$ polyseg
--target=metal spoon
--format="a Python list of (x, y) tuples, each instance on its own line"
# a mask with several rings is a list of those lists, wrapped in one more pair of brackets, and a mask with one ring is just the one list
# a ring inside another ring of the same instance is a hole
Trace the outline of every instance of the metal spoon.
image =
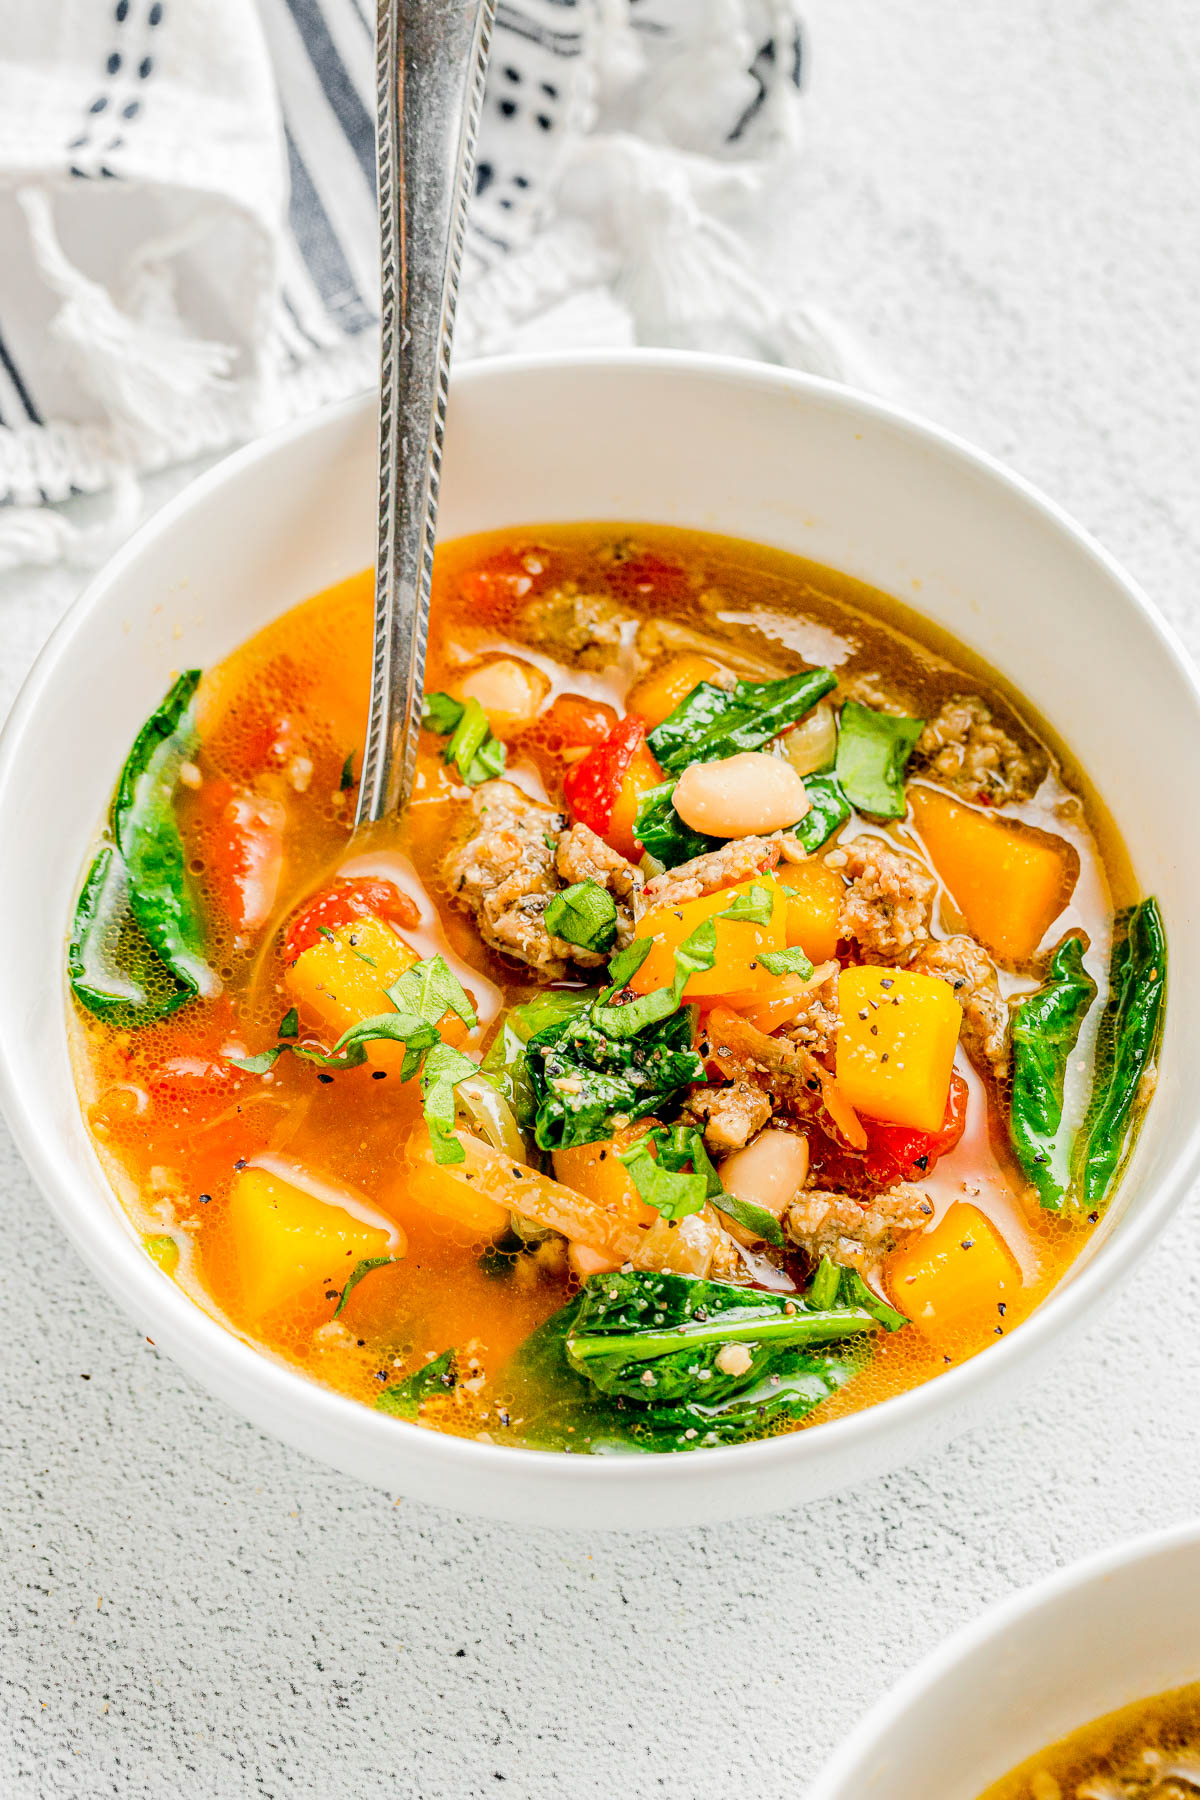
[(372, 690), (356, 820), (358, 827), (403, 810), (412, 791), (421, 706), (449, 366), (467, 208), (496, 0), (379, 0), (377, 31), (377, 156), (382, 288), (379, 507)]

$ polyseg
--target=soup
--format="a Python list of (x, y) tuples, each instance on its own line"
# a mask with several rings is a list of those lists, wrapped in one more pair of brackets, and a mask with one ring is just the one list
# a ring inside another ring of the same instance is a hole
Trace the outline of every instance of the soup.
[(1089, 1724), (1033, 1758), (987, 1790), (980, 1800), (1189, 1800), (1200, 1791), (1200, 1685), (1191, 1685), (1136, 1703)]
[(104, 1167), (163, 1273), (261, 1351), (398, 1418), (501, 1443), (590, 1452), (691, 1450), (803, 1428), (908, 1389), (1008, 1334), (1062, 1276), (1097, 1224), (1151, 1093), (1166, 978), (1158, 907), (1139, 895), (1104, 808), (1018, 695), (899, 604), (827, 569), (739, 542), (660, 528), (578, 525), (462, 540), (438, 551), (417, 786), (405, 818), (352, 835), (370, 673), (372, 590), (366, 574), (296, 607), (211, 670), (184, 672), (134, 743), (81, 894), (68, 952), (79, 1096)]

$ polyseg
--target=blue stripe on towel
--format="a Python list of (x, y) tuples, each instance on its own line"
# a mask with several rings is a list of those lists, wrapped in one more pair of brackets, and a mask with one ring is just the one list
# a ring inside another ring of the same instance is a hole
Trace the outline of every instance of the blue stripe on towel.
[(357, 333), (374, 323), (375, 316), (365, 303), (355, 283), (338, 236), (313, 185), (303, 158), (289, 128), (285, 129), (291, 186), (289, 222), (305, 264), (325, 306), (336, 315), (343, 329), (349, 334)]

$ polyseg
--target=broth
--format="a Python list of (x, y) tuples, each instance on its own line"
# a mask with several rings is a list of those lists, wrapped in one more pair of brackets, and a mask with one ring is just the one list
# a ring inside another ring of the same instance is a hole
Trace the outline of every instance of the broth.
[[(445, 965), (475, 1003), (476, 1027), (445, 1013), (439, 1029), (464, 1054), (486, 1051), (510, 1012), (545, 990), (536, 971), (489, 947), (447, 882), (447, 851), (470, 831), (474, 788), (445, 760), (449, 731), (424, 731), (409, 814), (351, 840), (371, 662), (372, 580), (366, 572), (295, 607), (202, 677), (195, 699), (194, 737), (171, 794), (215, 988), (153, 1022), (72, 1006), (72, 1046), (80, 1099), (104, 1167), (153, 1257), (199, 1304), (267, 1353), (369, 1406), (450, 1350), (453, 1374), (394, 1410), (449, 1431), (553, 1448), (688, 1447), (689, 1442), (610, 1432), (575, 1418), (579, 1367), (560, 1381), (546, 1359), (514, 1376), (513, 1355), (578, 1292), (590, 1266), (557, 1230), (495, 1224), (495, 1200), (444, 1209), (458, 1175), (434, 1162), (414, 1179), (413, 1144), (426, 1128), (420, 1082), (401, 1078), (399, 1044), (373, 1045), (361, 1066), (325, 1068), (290, 1052), (297, 1042), (328, 1056), (338, 1032), (297, 1000), (295, 917), (334, 881), (384, 881), (406, 897), (377, 928)], [(581, 525), (492, 534), (441, 546), (436, 565), (426, 693), (445, 693), (501, 658), (516, 662), (537, 709), (527, 730), (487, 714), (507, 738), (503, 778), (553, 807), (632, 693), (696, 655), (718, 664), (721, 681), (769, 682), (821, 664), (870, 716), (932, 721), (963, 693), (980, 698), (1017, 765), (1040, 775), (1029, 792), (967, 804), (976, 831), (1007, 817), (1019, 857), (1054, 854), (1073, 873), (1036, 955), (996, 959), (1002, 1012), (1034, 993), (1046, 976), (1046, 948), (1079, 933), (1096, 991), (1066, 1077), (1063, 1130), (1084, 1121), (1104, 1012), (1114, 916), (1138, 899), (1124, 850), (1100, 802), (1042, 724), (969, 653), (887, 598), (838, 573), (748, 544), (664, 528)], [(922, 1237), (962, 1205), (996, 1235), (993, 1299), (926, 1329), (876, 1330), (812, 1412), (771, 1415), (741, 1436), (814, 1424), (915, 1386), (1012, 1330), (1063, 1276), (1101, 1215), (1099, 1204), (1045, 1211), (1011, 1147), (1009, 1074), (968, 1058), (960, 1043), (954, 1061), (967, 1127), (921, 1174)], [(844, 871), (861, 835), (928, 862), (924, 806), (957, 829), (965, 801), (929, 760), (910, 780), (905, 815), (890, 821), (854, 813), (809, 861)], [(801, 1236), (766, 1262), (761, 1234), (741, 1254), (718, 1215), (705, 1208), (734, 1276), (800, 1294), (829, 1243)], [(323, 1230), (321, 1206), (341, 1207), (346, 1247), (290, 1287), (277, 1266)], [(305, 926), (311, 948), (376, 965), (339, 916), (335, 928)], [(873, 1294), (905, 1309), (897, 1263), (858, 1260)], [(935, 939), (963, 932), (964, 915), (940, 878), (931, 923)], [(824, 1115), (826, 1161), (823, 1193), (846, 1193), (841, 1140)], [(557, 974), (551, 992), (604, 980), (602, 960)], [(872, 968), (872, 953), (840, 939), (842, 968)], [(297, 1182), (307, 1211), (279, 1232)], [(918, 1256), (907, 1281), (923, 1293), (929, 1276)], [(916, 975), (921, 997), (946, 984)], [(531, 1170), (547, 1163), (525, 1135)], [(583, 736), (565, 744), (563, 719)]]

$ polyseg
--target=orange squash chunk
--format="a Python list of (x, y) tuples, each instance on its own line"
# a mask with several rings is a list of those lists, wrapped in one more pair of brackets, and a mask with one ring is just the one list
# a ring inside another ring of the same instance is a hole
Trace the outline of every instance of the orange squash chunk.
[[(369, 917), (352, 920), (305, 950), (285, 972), (285, 982), (305, 1024), (333, 1043), (349, 1028), (367, 1018), (395, 1010), (385, 991), (420, 960), (419, 955), (382, 920)], [(397, 1072), (406, 1054), (403, 1044), (381, 1039), (364, 1045), (368, 1061), (374, 1066)], [(452, 1012), (445, 1013), (438, 1028), (449, 1042), (462, 1042), (468, 1029)]]
[(846, 885), (841, 876), (815, 856), (797, 865), (787, 865), (778, 872), (781, 885), (787, 889), (787, 945), (801, 947), (815, 965), (827, 961), (835, 955), (839, 934), (839, 921)]
[(684, 654), (672, 658), (636, 684), (627, 696), (626, 710), (645, 720), (647, 733), (657, 727), (698, 684), (706, 682), (720, 685), (727, 672), (711, 658), (698, 654)]
[[(714, 919), (716, 932), (716, 954), (712, 968), (690, 976), (683, 994), (686, 1000), (752, 989), (760, 993), (773, 988), (779, 978), (771, 974), (759, 961), (763, 952), (779, 952), (787, 946), (787, 902), (774, 878), (762, 875), (674, 907), (660, 907), (646, 914), (637, 925), (636, 937), (652, 939), (652, 948), (629, 985), (637, 993), (645, 993), (670, 984), (674, 977), (676, 948), (706, 920)], [(771, 914), (766, 924), (720, 917), (738, 900), (747, 896), (755, 885), (771, 895)]]
[(941, 1130), (963, 1013), (948, 984), (933, 977), (888, 967), (864, 966), (843, 970), (838, 983), (839, 1020), (836, 1057), (837, 1084), (853, 1109), (869, 1117), (933, 1133)]
[(1066, 840), (1020, 822), (963, 804), (934, 789), (917, 785), (908, 790), (912, 817), (932, 863), (971, 934), (1002, 961), (1019, 964), (1030, 958), (1070, 898), (1080, 871), (1078, 853)]
[(226, 1223), (241, 1300), (246, 1316), (256, 1319), (306, 1295), (321, 1284), (341, 1290), (358, 1262), (372, 1257), (403, 1256), (406, 1245), (401, 1231), (373, 1226), (332, 1201), (320, 1198), (266, 1169), (249, 1167), (236, 1174), (227, 1204)]
[(994, 1328), (1003, 1316), (997, 1309), (1015, 1299), (1024, 1284), (1021, 1269), (994, 1225), (979, 1209), (965, 1202), (955, 1202), (932, 1230), (915, 1235), (889, 1258), (885, 1273), (887, 1287), (893, 1302), (925, 1336), (936, 1338), (967, 1327)]

